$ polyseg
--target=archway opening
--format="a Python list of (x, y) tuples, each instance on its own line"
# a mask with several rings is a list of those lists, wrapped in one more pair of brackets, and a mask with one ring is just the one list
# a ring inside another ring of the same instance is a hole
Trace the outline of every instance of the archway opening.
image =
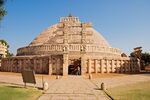
[(73, 63), (68, 66), (68, 74), (71, 75), (81, 75), (81, 60), (75, 60)]

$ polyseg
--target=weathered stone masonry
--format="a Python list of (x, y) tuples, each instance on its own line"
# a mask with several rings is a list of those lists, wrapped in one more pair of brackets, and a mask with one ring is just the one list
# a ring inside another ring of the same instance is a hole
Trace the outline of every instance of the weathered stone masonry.
[(45, 30), (30, 43), (29, 46), (23, 47), (18, 49), (17, 52), (17, 56), (9, 58), (6, 58), (2, 59), (2, 65), (1, 70), (3, 71), (14, 72), (20, 72), (24, 69), (34, 69), (36, 73), (50, 74), (68, 75), (69, 68), (70, 64), (74, 66), (75, 69), (78, 64), (81, 66), (81, 75), (85, 74), (86, 73), (112, 73), (114, 72), (119, 73), (134, 72), (138, 72), (140, 69), (140, 65), (139, 65), (137, 60), (133, 58), (126, 57), (122, 57), (122, 51), (116, 48), (112, 48), (104, 38), (102, 35), (92, 28), (92, 24), (90, 23), (81, 23), (78, 17), (70, 16), (67, 17), (63, 17), (58, 24), (56, 24)]
[[(67, 68), (69, 64), (71, 64), (72, 61), (73, 63), (75, 59), (68, 59), (70, 60), (64, 59), (62, 55), (53, 56), (55, 55), (51, 56), (39, 56), (35, 57), (30, 56), (24, 57), (12, 57), (11, 59), (9, 58), (4, 58), (1, 64), (6, 66), (1, 68), (2, 71), (11, 72), (21, 72), (22, 69), (26, 69), (30, 68), (35, 70), (36, 73), (45, 74), (51, 74), (68, 75), (68, 68)], [(92, 73), (122, 73), (135, 72), (139, 72), (140, 67), (138, 64), (136, 59), (122, 58), (108, 58), (102, 59), (104, 58), (98, 58), (96, 59), (86, 59), (85, 61), (81, 60), (81, 63), (85, 62), (86, 63), (80, 66), (82, 66), (81, 71), (82, 69), (82, 74), (89, 73), (89, 74)], [(65, 60), (64, 62), (62, 61)]]

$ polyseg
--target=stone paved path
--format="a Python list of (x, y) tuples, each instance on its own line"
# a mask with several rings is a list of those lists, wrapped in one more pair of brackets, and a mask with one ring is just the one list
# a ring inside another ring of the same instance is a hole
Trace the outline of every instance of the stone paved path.
[[(139, 74), (135, 75), (128, 75), (120, 77), (102, 78), (97, 78), (89, 80), (80, 76), (69, 76), (65, 78), (65, 77), (56, 80), (55, 78), (57, 77), (49, 76), (44, 76), (44, 81), (48, 82), (48, 83), (50, 87), (48, 91), (42, 96), (38, 99), (41, 100), (108, 100), (108, 99), (105, 95), (98, 87), (100, 87), (101, 83), (104, 82), (106, 86), (106, 88), (109, 88), (118, 86), (122, 85), (138, 83), (139, 82), (150, 81), (150, 74)], [(22, 86), (24, 85), (23, 82), (21, 75), (22, 74), (6, 73), (0, 72), (0, 83), (18, 84), (20, 87), (20, 85)], [(42, 81), (41, 76), (40, 78), (39, 75), (35, 78), (37, 82), (36, 87), (42, 87)], [(31, 84), (27, 84), (29, 85), (32, 86), (35, 86)]]
[(62, 78), (57, 80), (52, 84), (51, 85), (48, 91), (47, 91), (37, 100), (110, 100), (103, 91), (102, 91), (88, 79), (86, 79), (80, 76), (69, 76), (66, 78)]

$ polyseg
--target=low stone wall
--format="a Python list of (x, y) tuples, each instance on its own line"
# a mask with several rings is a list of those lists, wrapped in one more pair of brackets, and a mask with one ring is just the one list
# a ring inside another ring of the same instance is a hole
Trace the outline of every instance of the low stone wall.
[(8, 58), (3, 58), (2, 61), (1, 71), (8, 72), (20, 72), (25, 69), (31, 69), (35, 71), (35, 73), (40, 74), (62, 74), (62, 68), (63, 70), (62, 64), (63, 66), (63, 60), (61, 55), (51, 55), (47, 56), (19, 56)]
[(127, 73), (138, 72), (140, 71), (140, 67), (139, 62), (135, 59), (133, 58), (124, 57), (120, 58), (112, 58), (106, 59), (108, 58), (98, 59), (86, 59), (85, 64), (84, 72), (89, 73), (89, 74), (92, 73)]
[[(46, 45), (31, 46), (27, 46), (22, 48), (20, 48), (17, 50), (17, 54), (18, 56), (27, 55), (34, 55), (49, 54), (54, 54), (63, 53), (64, 51), (65, 45), (63, 44), (46, 44), (48, 45), (44, 44)], [(93, 52), (95, 53), (107, 55), (107, 54), (110, 55), (120, 56), (121, 54), (121, 50), (114, 48), (103, 47), (95, 45), (89, 45), (91, 44), (87, 45), (87, 43), (85, 47), (85, 52), (89, 53), (93, 53)], [(68, 51), (71, 52), (81, 52), (82, 46), (81, 44), (68, 44), (67, 47)]]
[(7, 58), (3, 58), (2, 61), (1, 71), (12, 72), (20, 72), (24, 69), (30, 69), (28, 68), (35, 70), (36, 73), (41, 73), (48, 74), (48, 70), (49, 70), (47, 66), (48, 66), (49, 62), (48, 64), (48, 57), (40, 57), (28, 56), (26, 57), (15, 57)]
[[(68, 54), (57, 55), (41, 56), (19, 56), (8, 58), (3, 58), (2, 60), (1, 71), (10, 72), (20, 72), (24, 69), (31, 69), (35, 70), (35, 73), (46, 74), (51, 74), (68, 75), (68, 66), (76, 60), (74, 59), (76, 58), (70, 58), (68, 55)], [(82, 59), (80, 56), (80, 59), (76, 59), (81, 61), (81, 73), (82, 75), (86, 73), (125, 73), (139, 72), (140, 70), (140, 65), (138, 61), (136, 59), (127, 57), (118, 57), (114, 58), (108, 57), (109, 58), (103, 57), (96, 58), (92, 57), (86, 57), (86, 59)]]

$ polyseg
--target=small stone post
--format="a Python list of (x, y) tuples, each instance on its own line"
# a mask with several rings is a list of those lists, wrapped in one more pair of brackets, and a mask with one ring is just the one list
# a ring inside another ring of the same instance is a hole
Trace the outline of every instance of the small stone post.
[(43, 85), (43, 90), (46, 90), (44, 91), (48, 90), (49, 86), (47, 82), (44, 82)]
[(59, 75), (56, 75), (56, 79), (59, 79)]
[(92, 79), (92, 74), (89, 74), (89, 79)]
[(104, 90), (105, 92), (106, 88), (105, 85), (102, 81), (101, 86), (101, 90)]

